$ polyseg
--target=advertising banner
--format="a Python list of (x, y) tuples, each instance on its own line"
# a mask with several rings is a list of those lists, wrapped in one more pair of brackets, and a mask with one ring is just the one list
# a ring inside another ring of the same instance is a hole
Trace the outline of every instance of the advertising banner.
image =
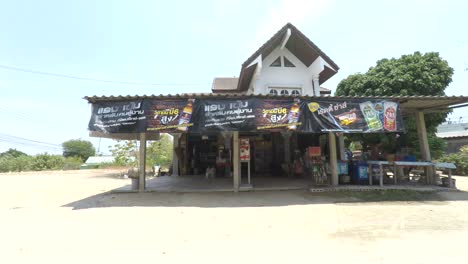
[(250, 159), (250, 147), (249, 138), (241, 138), (239, 139), (240, 155), (240, 160), (243, 161), (249, 161)]
[(255, 123), (254, 106), (256, 99), (252, 98), (250, 99), (228, 100), (199, 100), (197, 106), (197, 110), (195, 114), (195, 122), (198, 125), (193, 130), (204, 131), (253, 131), (255, 128)]
[(194, 110), (195, 99), (184, 99), (182, 100), (167, 100), (163, 101), (159, 100), (145, 100), (144, 105), (146, 116), (146, 131), (167, 132), (187, 132), (193, 125), (192, 118)]
[(228, 131), (260, 132), (265, 131), (295, 131), (309, 133), (322, 133), (330, 131), (337, 131), (347, 133), (398, 132), (403, 130), (403, 123), (399, 103), (385, 100), (340, 100), (323, 98), (313, 100), (248, 98), (243, 99), (149, 99), (130, 101), (104, 102), (92, 103), (92, 115), (88, 126), (89, 130), (107, 133), (169, 132), (193, 132)]
[(94, 103), (92, 106), (92, 115), (88, 127), (89, 131), (96, 131), (106, 133), (128, 133), (141, 132), (145, 126), (145, 111), (143, 107), (142, 99), (135, 101), (105, 102)]
[(256, 120), (255, 119), (256, 130), (260, 131), (263, 130), (277, 131), (278, 130), (297, 130), (301, 126), (301, 122), (299, 122), (301, 111), (300, 103), (297, 99), (296, 101), (290, 100), (258, 100), (255, 110)]
[(323, 100), (318, 101), (313, 101), (305, 102), (304, 113), (306, 123), (302, 130), (309, 132), (341, 131), (347, 133), (351, 133), (390, 132), (394, 132), (403, 130), (402, 119), (398, 103), (390, 101), (376, 100), (331, 101)]

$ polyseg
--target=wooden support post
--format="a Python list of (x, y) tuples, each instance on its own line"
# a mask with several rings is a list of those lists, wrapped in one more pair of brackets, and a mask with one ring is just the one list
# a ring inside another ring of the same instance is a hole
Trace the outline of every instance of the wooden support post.
[(177, 155), (176, 150), (179, 146), (180, 133), (174, 133), (173, 135), (172, 133), (173, 139), (173, 151), (172, 170), (172, 176), (179, 176), (179, 158)]
[(336, 138), (334, 132), (329, 132), (329, 144), (330, 164), (331, 178), (331, 182), (333, 186), (337, 186), (338, 184), (338, 172), (337, 153)]
[[(429, 145), (428, 141), (426, 128), (424, 114), (421, 110), (416, 113), (416, 124), (419, 141), (421, 157), (423, 161), (426, 161), (431, 162), (431, 157)], [(429, 184), (434, 184), (433, 179), (435, 178), (434, 174), (434, 170), (435, 171), (433, 167), (427, 167), (426, 172), (426, 174), (427, 180)]]
[(239, 192), (240, 182), (240, 162), (239, 157), (240, 159), (239, 146), (239, 132), (234, 130), (233, 135), (233, 187), (235, 192)]
[(140, 133), (140, 139), (139, 158), (139, 192), (144, 192), (145, 190), (146, 177), (145, 173), (146, 169), (146, 133)]

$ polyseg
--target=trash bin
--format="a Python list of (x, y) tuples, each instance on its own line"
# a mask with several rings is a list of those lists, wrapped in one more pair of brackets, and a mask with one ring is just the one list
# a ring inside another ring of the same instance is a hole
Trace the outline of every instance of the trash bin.
[(353, 164), (353, 175), (352, 180), (354, 184), (368, 184), (368, 166), (366, 162), (360, 161), (354, 161)]
[(131, 178), (131, 182), (132, 190), (138, 190), (139, 188), (139, 178)]
[[(442, 180), (442, 186), (446, 187), (450, 187), (449, 184), (449, 182), (448, 177), (444, 177), (440, 180)], [(456, 188), (456, 179), (452, 178), (451, 181), (452, 179), (452, 188)]]

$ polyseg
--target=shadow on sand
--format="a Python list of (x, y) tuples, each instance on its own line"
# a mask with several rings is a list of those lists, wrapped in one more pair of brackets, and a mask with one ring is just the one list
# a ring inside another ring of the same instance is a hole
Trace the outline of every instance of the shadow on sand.
[(264, 191), (242, 192), (238, 193), (230, 192), (206, 192), (202, 193), (164, 192), (128, 193), (116, 193), (108, 192), (95, 195), (63, 205), (63, 207), (72, 207), (74, 210), (96, 208), (117, 207), (198, 207), (205, 208), (228, 207), (269, 207), (299, 205), (322, 204), (358, 204), (373, 202), (379, 202), (384, 205), (394, 202), (407, 202), (408, 205), (429, 203), (440, 205), (445, 205), (452, 201), (468, 201), (468, 193), (463, 191), (450, 191), (444, 192), (401, 190), (383, 190), (359, 192), (353, 191), (325, 192), (315, 193), (304, 190), (296, 190), (294, 191)]

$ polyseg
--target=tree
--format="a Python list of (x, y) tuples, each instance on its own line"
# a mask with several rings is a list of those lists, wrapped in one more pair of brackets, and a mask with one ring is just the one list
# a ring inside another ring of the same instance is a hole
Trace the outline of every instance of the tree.
[(29, 156), (26, 153), (19, 151), (15, 149), (11, 149), (11, 148), (6, 151), (1, 153), (0, 154), (0, 158), (4, 157), (8, 157), (17, 158), (21, 156)]
[[(159, 140), (150, 142), (147, 147), (146, 154), (146, 162), (147, 166), (159, 165), (165, 167), (169, 166), (172, 161), (173, 147), (172, 149), (173, 143), (171, 137), (167, 134), (162, 134)], [(137, 141), (132, 140), (130, 141), (119, 141), (113, 146), (109, 147), (110, 151), (115, 158), (115, 164), (122, 166), (135, 166), (138, 164), (139, 156), (139, 151)]]
[(167, 134), (161, 134), (159, 141), (154, 141), (150, 143), (147, 149), (147, 164), (152, 166), (155, 165), (159, 165), (163, 167), (167, 167), (171, 164), (173, 155), (173, 142), (171, 137)]
[(138, 152), (137, 145), (135, 140), (126, 140), (122, 141), (118, 140), (116, 144), (113, 146), (109, 146), (109, 149), (112, 154), (115, 158), (115, 162), (117, 165), (124, 166), (135, 166), (137, 165), (138, 157)]
[[(437, 52), (431, 52), (423, 54), (416, 52), (414, 54), (408, 55), (404, 55), (397, 59), (384, 59), (377, 61), (376, 66), (372, 67), (365, 73), (358, 73), (349, 76), (338, 84), (335, 95), (340, 96), (391, 96), (398, 95), (402, 96), (411, 95), (445, 95), (445, 90), (452, 80), (453, 70), (448, 64), (448, 62), (442, 59)], [(431, 147), (432, 156), (436, 158), (443, 153), (444, 144), (443, 140), (435, 136), (436, 129), (439, 124), (444, 121), (448, 113), (435, 113), (433, 114), (426, 114), (425, 119), (429, 143)], [(415, 152), (419, 152), (418, 141), (414, 117), (407, 116), (404, 120), (408, 133), (404, 136), (404, 140)]]
[(63, 143), (62, 142), (63, 152), (63, 156), (66, 157), (80, 157), (85, 162), (88, 157), (96, 155), (95, 154), (95, 149), (91, 142), (84, 140), (78, 139), (74, 139), (76, 140), (69, 140)]

